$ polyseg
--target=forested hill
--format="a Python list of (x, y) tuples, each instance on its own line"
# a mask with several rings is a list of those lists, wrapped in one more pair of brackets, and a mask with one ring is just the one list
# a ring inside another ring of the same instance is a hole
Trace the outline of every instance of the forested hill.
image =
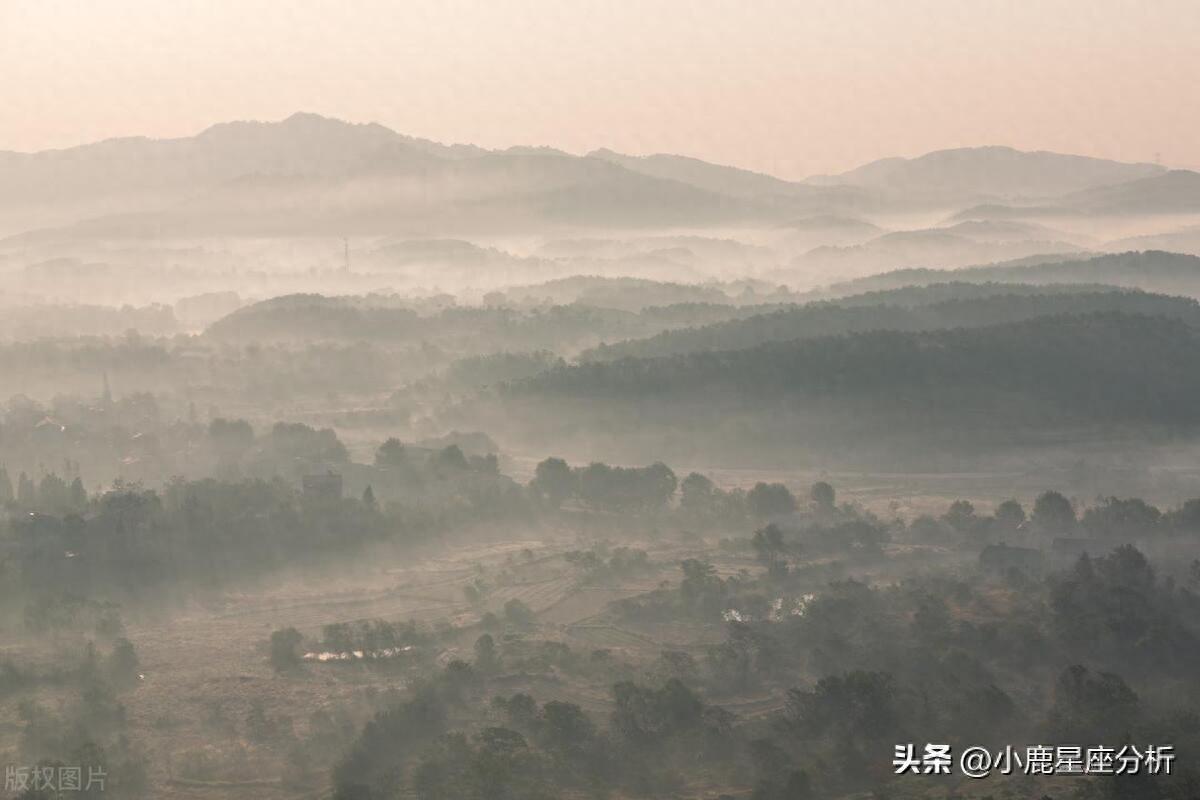
[(1014, 282), (1038, 284), (1091, 283), (1140, 288), (1145, 290), (1200, 296), (1200, 258), (1190, 255), (1151, 250), (1104, 255), (1084, 259), (1050, 260), (1040, 263), (1031, 263), (1027, 260), (959, 269), (902, 269), (837, 284), (829, 288), (829, 294), (837, 296), (916, 285), (953, 281), (976, 282)]
[[(911, 287), (893, 292), (877, 292), (836, 301), (807, 304), (755, 316), (696, 327), (665, 331), (649, 338), (599, 346), (583, 354), (583, 361), (609, 361), (627, 357), (653, 357), (683, 354), (696, 351), (739, 350), (767, 343), (875, 330), (913, 331), (960, 327), (971, 328), (1016, 322), (1053, 314), (1076, 314), (1106, 311), (1167, 316), (1200, 327), (1200, 305), (1195, 300), (1120, 289), (1098, 289), (1079, 292), (1078, 287), (983, 284), (957, 284)], [(922, 306), (921, 298), (931, 301)]]
[(916, 332), (879, 331), (766, 344), (752, 348), (559, 367), (508, 387), (507, 395), (514, 408), (556, 402), (585, 401), (591, 409), (632, 402), (644, 416), (672, 407), (677, 424), (688, 424), (683, 414), (718, 416), (732, 411), (819, 414), (821, 409), (856, 414), (856, 424), (901, 418), (922, 426), (994, 425), (1004, 421), (1034, 428), (1066, 424), (1126, 423), (1192, 425), (1200, 422), (1200, 333), (1180, 319), (1105, 312), (1080, 315), (1060, 315), (1001, 325)]
[(689, 303), (631, 311), (580, 304), (558, 305), (524, 309), (454, 305), (438, 309), (418, 309), (370, 298), (294, 295), (267, 300), (241, 309), (213, 323), (206, 332), (207, 337), (222, 341), (285, 341), (350, 340), (392, 344), (429, 342), (453, 351), (494, 352), (498, 350), (561, 349), (592, 345), (599, 341), (648, 336), (670, 327), (701, 324), (757, 313), (758, 307)]

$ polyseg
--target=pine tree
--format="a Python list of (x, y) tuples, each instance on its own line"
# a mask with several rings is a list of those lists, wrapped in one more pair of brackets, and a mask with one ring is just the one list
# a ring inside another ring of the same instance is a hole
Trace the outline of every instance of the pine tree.
[(0, 505), (11, 503), (14, 499), (12, 482), (5, 468), (0, 465)]
[(36, 504), (36, 490), (33, 482), (25, 472), (21, 472), (18, 479), (17, 494), (17, 501), (20, 506), (27, 509), (33, 508)]
[(70, 506), (75, 511), (82, 511), (86, 508), (88, 501), (86, 490), (80, 477), (76, 476), (71, 484), (70, 489)]

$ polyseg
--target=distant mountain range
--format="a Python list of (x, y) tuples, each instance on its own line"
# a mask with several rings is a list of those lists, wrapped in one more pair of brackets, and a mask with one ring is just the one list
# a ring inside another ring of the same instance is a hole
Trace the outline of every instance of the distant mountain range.
[(837, 186), (825, 187), (788, 181), (767, 175), (733, 167), (713, 164), (694, 158), (676, 155), (658, 154), (640, 157), (624, 155), (605, 149), (590, 152), (587, 157), (607, 161), (634, 172), (652, 177), (680, 182), (722, 195), (759, 200), (778, 199), (782, 205), (809, 207), (816, 209), (867, 207), (873, 202), (870, 193), (851, 186)]
[(940, 151), (913, 159), (883, 159), (843, 174), (798, 182), (676, 155), (629, 156), (602, 149), (580, 157), (547, 148), (484, 149), (470, 145), (446, 145), (406, 136), (377, 124), (351, 124), (311, 114), (296, 114), (278, 123), (238, 122), (216, 125), (192, 137), (165, 140), (123, 138), (67, 149), (28, 154), (0, 152), (0, 235), (27, 234), (8, 246), (51, 240), (221, 236), (370, 235), (410, 237), (537, 233), (598, 228), (681, 228), (736, 224), (785, 226), (801, 219), (855, 220), (860, 217), (933, 208), (978, 210), (962, 219), (1031, 217), (1048, 215), (1161, 214), (1200, 212), (1200, 174), (1155, 166), (997, 147)]
[(929, 205), (949, 205), (994, 198), (1036, 200), (1159, 176), (1166, 172), (1166, 168), (1151, 164), (1131, 164), (1093, 158), (1040, 151), (1026, 152), (1007, 147), (988, 146), (937, 151), (913, 159), (889, 158), (875, 161), (840, 175), (813, 177), (807, 183), (825, 186), (855, 187), (879, 192), (890, 197), (902, 196)]

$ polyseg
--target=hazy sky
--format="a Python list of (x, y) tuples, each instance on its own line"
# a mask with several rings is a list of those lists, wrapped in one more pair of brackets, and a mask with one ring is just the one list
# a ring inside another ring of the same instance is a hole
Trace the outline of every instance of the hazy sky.
[(301, 109), (355, 121), (377, 121), (408, 134), (484, 145), (547, 144), (578, 153), (603, 145), (631, 153), (676, 152), (794, 177), (844, 169), (884, 155), (913, 155), (939, 148), (993, 143), (1133, 160), (1200, 166), (1200, 0), (816, 0), (809, 2), (682, 0), (479, 0), (403, 0), (0, 0), (0, 149), (37, 150), (132, 134), (179, 137), (231, 119), (279, 119)]

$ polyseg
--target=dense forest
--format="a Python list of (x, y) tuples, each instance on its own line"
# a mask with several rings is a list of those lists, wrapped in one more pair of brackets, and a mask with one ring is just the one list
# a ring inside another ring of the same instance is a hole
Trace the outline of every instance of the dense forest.
[(663, 332), (647, 339), (599, 347), (581, 355), (581, 360), (615, 360), (627, 357), (655, 357), (710, 350), (741, 350), (769, 342), (794, 340), (854, 332), (886, 330), (911, 331), (984, 326), (1016, 322), (1054, 314), (1080, 314), (1107, 312), (1163, 316), (1180, 319), (1194, 327), (1200, 320), (1200, 306), (1192, 299), (1125, 290), (1079, 292), (1076, 286), (1058, 286), (1052, 290), (1026, 285), (981, 284), (936, 284), (931, 286), (853, 296), (835, 301), (791, 307), (746, 318)]
[(610, 452), (646, 453), (637, 444), (652, 441), (676, 454), (721, 452), (746, 461), (798, 448), (828, 464), (910, 463), (954, 453), (965, 463), (1003, 454), (1012, 445), (1032, 452), (1068, 441), (1132, 435), (1149, 444), (1170, 434), (1192, 441), (1197, 423), (1189, 380), (1200, 362), (1195, 329), (1175, 316), (1099, 312), (1040, 316), (1019, 323), (914, 331), (883, 330), (769, 343), (741, 350), (700, 350), (677, 355), (564, 365), (510, 384), (464, 408), (461, 419), (533, 441), (605, 439)]

